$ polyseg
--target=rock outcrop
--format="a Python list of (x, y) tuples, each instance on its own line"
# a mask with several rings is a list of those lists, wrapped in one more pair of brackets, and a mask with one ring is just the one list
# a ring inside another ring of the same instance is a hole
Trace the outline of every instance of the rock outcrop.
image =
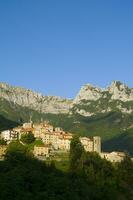
[(72, 103), (77, 104), (79, 103), (83, 100), (90, 100), (94, 101), (102, 97), (102, 90), (99, 88), (93, 86), (89, 84), (87, 84), (83, 86), (74, 100), (74, 102)]
[(129, 101), (133, 101), (133, 89), (128, 88), (126, 85), (118, 81), (113, 81), (115, 82), (112, 82), (111, 86), (108, 87), (108, 90), (111, 95), (112, 95), (111, 98), (111, 99), (116, 100), (120, 100), (124, 102)]
[(71, 100), (65, 99), (59, 97), (51, 96), (43, 96), (42, 94), (34, 92), (33, 91), (18, 87), (13, 87), (5, 83), (1, 83), (0, 86), (0, 98), (3, 98), (10, 102), (12, 102), (21, 106), (30, 108), (31, 109), (38, 111), (42, 113), (52, 113), (56, 114), (61, 113), (68, 113), (71, 106), (72, 102)]
[(129, 114), (133, 113), (133, 89), (118, 81), (114, 81), (110, 86), (104, 89), (101, 89), (97, 87), (95, 87), (89, 84), (84, 85), (74, 100), (73, 103), (74, 112), (84, 116), (90, 116), (95, 115), (98, 113), (107, 113), (113, 111), (122, 111), (120, 112)]

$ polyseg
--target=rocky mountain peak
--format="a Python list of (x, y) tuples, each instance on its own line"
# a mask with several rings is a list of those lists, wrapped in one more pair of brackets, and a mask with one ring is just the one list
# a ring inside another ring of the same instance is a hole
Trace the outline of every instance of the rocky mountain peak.
[(90, 84), (85, 84), (87, 85), (82, 86), (78, 94), (74, 100), (74, 104), (78, 104), (79, 103), (83, 100), (90, 100), (94, 101), (98, 99), (102, 96), (102, 89), (101, 89), (97, 87), (95, 87)]
[(129, 88), (127, 85), (122, 83), (123, 82), (117, 81), (113, 81), (110, 86), (106, 89), (102, 89), (98, 87), (95, 87), (90, 84), (87, 84), (82, 87), (81, 88), (78, 94), (74, 100), (74, 104), (78, 104), (82, 101), (84, 100), (91, 101), (95, 101), (101, 98), (102, 97), (106, 97), (105, 92), (111, 95), (111, 100), (119, 100), (124, 102), (129, 101), (133, 101), (133, 89)]
[[(89, 84), (84, 85), (81, 89), (76, 97), (73, 102), (73, 107), (74, 112), (84, 116), (91, 116), (96, 114), (97, 113), (106, 113), (110, 112), (114, 110), (120, 111), (123, 113), (129, 113), (127, 114), (133, 113), (133, 89), (124, 84), (119, 81), (113, 81), (109, 87), (105, 89), (100, 89), (102, 88), (95, 87)], [(128, 103), (124, 104), (126, 103), (124, 102), (130, 102)]]
[(133, 89), (129, 88), (128, 87), (127, 85), (122, 83), (119, 81), (113, 81), (112, 83), (108, 88), (109, 93), (112, 95), (111, 99), (118, 100), (120, 100), (124, 102), (129, 101), (133, 101)]
[(113, 91), (116, 87), (118, 90), (128, 89), (128, 86), (125, 84), (119, 81), (113, 81), (109, 87), (108, 88), (109, 91)]
[(10, 85), (6, 83), (2, 82), (0, 82), (0, 88), (6, 89), (10, 87)]

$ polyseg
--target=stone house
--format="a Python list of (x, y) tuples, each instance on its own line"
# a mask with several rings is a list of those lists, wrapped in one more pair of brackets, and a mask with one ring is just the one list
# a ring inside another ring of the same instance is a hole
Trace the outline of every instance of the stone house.
[(34, 148), (33, 153), (35, 157), (43, 156), (44, 157), (49, 157), (49, 152), (50, 150), (48, 145), (40, 145), (38, 146), (34, 146)]
[(13, 140), (15, 140), (19, 139), (19, 135), (18, 132), (16, 132), (12, 130), (4, 130), (6, 131), (2, 131), (1, 134), (1, 139), (2, 137), (5, 141), (10, 142)]
[(84, 147), (85, 151), (90, 152), (94, 152), (101, 153), (101, 138), (98, 136), (96, 136), (92, 138), (84, 137), (80, 137), (80, 140), (82, 144)]
[(125, 157), (125, 153), (123, 152), (110, 152), (112, 153), (107, 152), (103, 152), (101, 153), (100, 154), (101, 158), (107, 159), (108, 161), (116, 163), (114, 162), (121, 162)]
[(70, 147), (71, 139), (63, 138), (62, 137), (58, 139), (58, 149), (63, 150), (69, 151), (70, 149)]
[(1, 134), (1, 138), (2, 138), (7, 141), (10, 141), (10, 136), (11, 130), (4, 130), (6, 131), (2, 131)]
[(89, 152), (93, 152), (93, 139), (92, 139), (85, 137), (80, 137), (80, 140), (82, 144), (84, 147), (85, 151)]

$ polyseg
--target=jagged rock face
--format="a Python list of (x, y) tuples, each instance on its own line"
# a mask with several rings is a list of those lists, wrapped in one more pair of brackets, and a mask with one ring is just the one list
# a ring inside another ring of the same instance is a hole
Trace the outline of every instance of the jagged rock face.
[(121, 83), (121, 82), (114, 81), (108, 89), (109, 93), (113, 95), (112, 96), (111, 99), (120, 100), (125, 102), (128, 101), (133, 101), (133, 89), (129, 89), (126, 85)]
[(128, 88), (126, 85), (118, 81), (114, 81), (107, 89), (100, 89), (96, 87), (94, 87), (88, 84), (82, 87), (80, 91), (76, 97), (73, 102), (73, 108), (74, 112), (79, 114), (83, 116), (92, 116), (97, 114), (98, 113), (107, 113), (113, 111), (122, 111), (120, 112), (129, 114), (133, 113), (133, 89)]
[(41, 94), (34, 92), (33, 91), (21, 88), (9, 86), (8, 84), (2, 83), (0, 85), (0, 98), (3, 98), (10, 102), (12, 102), (21, 106), (30, 108), (31, 109), (36, 110), (43, 113), (56, 113), (54, 114), (61, 113), (68, 113), (71, 106), (72, 102), (71, 100), (64, 99), (59, 97), (49, 96), (44, 96)]
[(86, 85), (82, 87), (80, 91), (74, 100), (74, 102), (72, 103), (77, 104), (79, 103), (83, 100), (91, 100), (95, 101), (101, 97), (102, 95), (102, 90), (98, 88), (94, 87), (89, 84), (86, 84)]
[(95, 115), (98, 113), (107, 113), (113, 111), (120, 111), (123, 113), (132, 114), (133, 112), (133, 89), (128, 88), (127, 86), (119, 82), (115, 81), (106, 89), (101, 89), (88, 84), (82, 87), (80, 91), (74, 100), (63, 99), (63, 98), (52, 96), (44, 96), (41, 94), (25, 89), (22, 88), (9, 86), (8, 84), (2, 83), (0, 85), (0, 98), (6, 99), (9, 102), (13, 102), (13, 103), (43, 113), (51, 113), (53, 114), (66, 113), (70, 114), (77, 113), (83, 116), (87, 117)]
[(101, 98), (101, 97), (106, 98), (106, 95), (104, 95), (104, 91), (109, 92), (110, 95), (111, 93), (111, 99), (114, 100), (120, 100), (124, 102), (129, 101), (133, 101), (133, 89), (128, 88), (126, 85), (118, 81), (114, 81), (107, 89), (103, 89), (105, 90), (95, 87), (91, 86), (90, 84), (86, 84), (86, 85), (82, 87), (80, 91), (74, 100), (74, 103), (77, 104), (81, 102), (82, 100), (86, 100), (90, 101), (91, 100), (95, 101)]

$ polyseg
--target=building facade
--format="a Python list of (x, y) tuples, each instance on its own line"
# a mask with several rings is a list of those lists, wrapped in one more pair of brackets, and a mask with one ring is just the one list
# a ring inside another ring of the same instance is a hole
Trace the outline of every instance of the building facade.
[(49, 157), (49, 149), (48, 145), (42, 145), (38, 146), (34, 146), (34, 150), (33, 153), (35, 157), (41, 156), (48, 157)]
[(90, 152), (94, 152), (101, 153), (101, 138), (98, 136), (96, 136), (92, 138), (84, 137), (80, 137), (80, 140), (82, 144), (84, 147), (85, 151)]
[(1, 139), (2, 137), (5, 141), (10, 142), (13, 140), (15, 140), (19, 139), (19, 135), (18, 132), (11, 130), (4, 130), (6, 131), (2, 131), (1, 134)]
[(125, 156), (125, 153), (123, 152), (113, 152), (109, 153), (107, 152), (104, 152), (100, 153), (101, 158), (103, 158), (111, 162), (117, 163), (115, 162), (122, 162), (120, 161), (124, 160)]

